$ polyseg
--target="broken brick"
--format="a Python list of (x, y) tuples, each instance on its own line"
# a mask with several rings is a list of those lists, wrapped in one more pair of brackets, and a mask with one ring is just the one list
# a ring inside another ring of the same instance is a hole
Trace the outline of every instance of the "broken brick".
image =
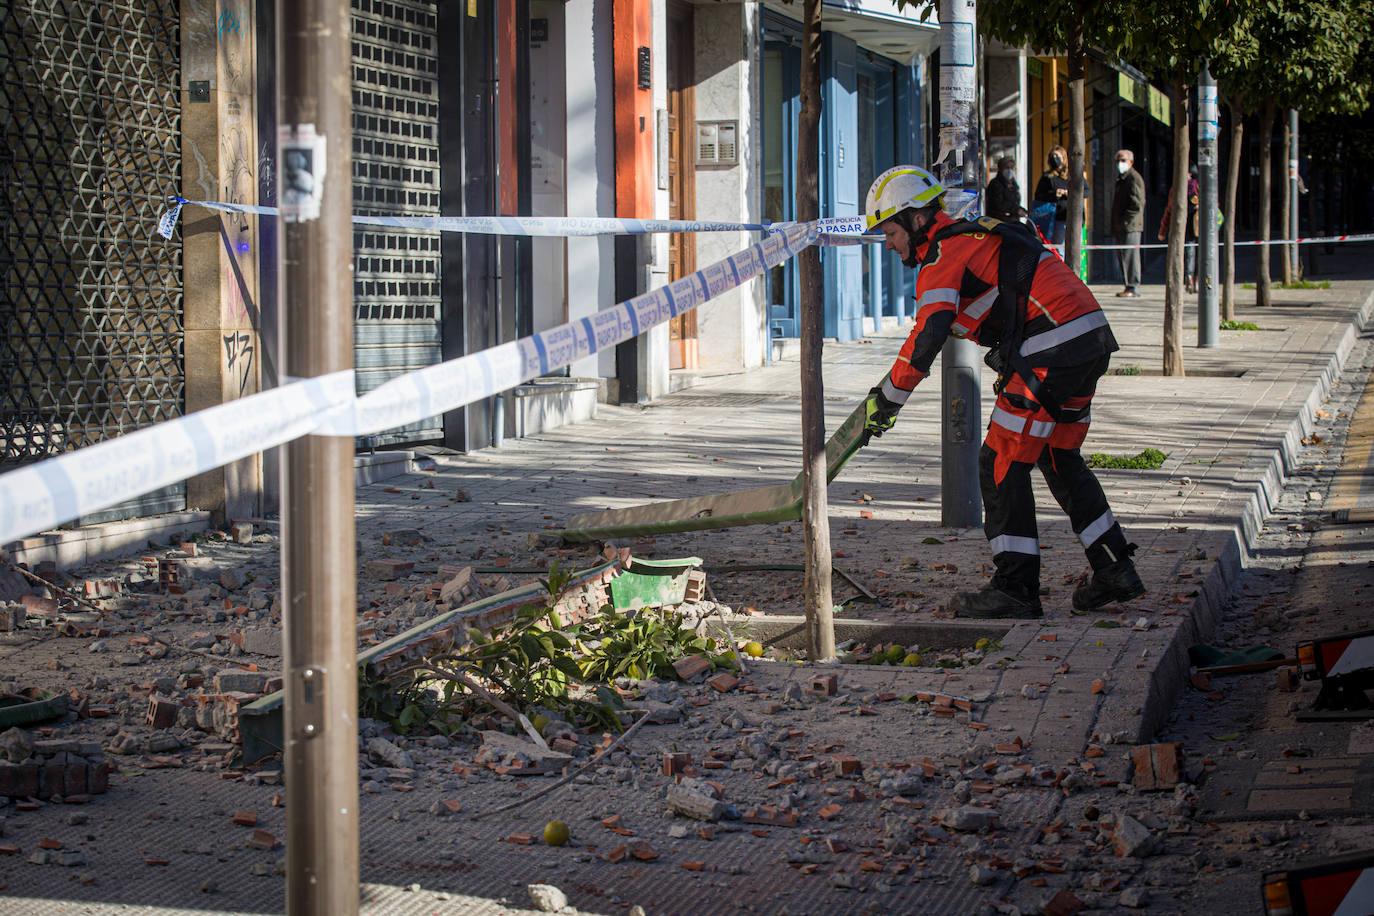
[(817, 696), (835, 696), (838, 692), (838, 676), (834, 674), (812, 676), (807, 688), (807, 693)]
[(534, 837), (526, 833), (513, 833), (507, 837), (507, 842), (513, 843), (519, 845), (531, 845), (534, 841)]
[(1181, 743), (1161, 743), (1149, 745), (1141, 745), (1132, 749), (1132, 759), (1133, 765), (1132, 784), (1139, 790), (1165, 790), (1172, 789), (1179, 784), (1183, 751)]
[(38, 842), (38, 848), (49, 850), (59, 850), (63, 848), (61, 841), (49, 837), (45, 837)]
[(1101, 679), (1094, 679), (1091, 686), (1091, 693), (1095, 695), (1103, 693), (1105, 691), (1106, 687), (1105, 681)]
[(843, 776), (857, 775), (862, 772), (862, 764), (857, 758), (846, 755), (837, 755), (832, 758), (833, 765), (836, 773)]
[(665, 753), (663, 760), (663, 770), (665, 776), (673, 776), (682, 774), (692, 766), (692, 759), (690, 753), (679, 752), (675, 753)]
[[(1085, 907), (1085, 903), (1068, 889), (1060, 889), (1041, 906), (1040, 911), (1045, 916), (1073, 916)], [(1032, 885), (1037, 881), (1044, 881), (1044, 879), (1032, 879)]]
[(698, 654), (683, 657), (672, 664), (679, 678), (685, 681), (690, 680), (711, 669), (713, 663), (704, 656)]
[(154, 728), (163, 729), (169, 728), (176, 724), (179, 708), (177, 701), (163, 695), (153, 694), (150, 698), (146, 719), (149, 726)]
[(273, 834), (265, 830), (255, 828), (249, 845), (256, 849), (267, 850), (275, 849), (278, 844), (277, 840)]
[(647, 841), (639, 840), (629, 845), (630, 854), (635, 858), (641, 861), (651, 861), (656, 859), (660, 856)]
[(628, 855), (628, 847), (624, 845), (620, 845), (610, 850), (602, 856), (604, 860), (613, 864), (623, 861)]
[(382, 581), (391, 581), (414, 570), (415, 562), (391, 558), (368, 561), (365, 567), (365, 573), (370, 578)]
[(841, 813), (843, 809), (841, 805), (832, 803), (824, 806), (818, 810), (818, 816), (823, 820), (829, 820)]
[(716, 690), (722, 692), (728, 692), (736, 688), (740, 682), (738, 678), (728, 673), (723, 672), (707, 680), (707, 683)]
[(681, 867), (686, 870), (699, 872), (704, 870), (705, 866), (705, 863), (701, 861), (689, 861), (681, 863)]
[(251, 827), (255, 827), (257, 822), (257, 816), (256, 812), (251, 810), (242, 809), (235, 812), (232, 818), (232, 823), (239, 826)]

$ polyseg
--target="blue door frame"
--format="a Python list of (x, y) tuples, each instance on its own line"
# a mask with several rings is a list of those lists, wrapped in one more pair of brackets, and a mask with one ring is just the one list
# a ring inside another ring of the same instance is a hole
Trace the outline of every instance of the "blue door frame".
[[(782, 99), (782, 138), (768, 138), (768, 142), (783, 142), (787, 151), (782, 157), (783, 180), (781, 200), (783, 221), (792, 221), (797, 219), (795, 191), (796, 177), (797, 128), (800, 111), (799, 81), (800, 75), (800, 49), (791, 41), (764, 40), (764, 51), (781, 54)], [(766, 349), (771, 362), (773, 339), (799, 337), (798, 274), (794, 258), (770, 272), (767, 288), (770, 344)], [(766, 203), (762, 211), (767, 216)]]
[[(852, 39), (830, 32), (822, 34), (822, 113), (820, 155), (821, 215), (837, 217), (858, 215), (860, 204), (858, 197), (858, 163), (857, 46)], [(824, 335), (844, 342), (863, 336), (862, 253), (858, 246), (834, 246), (822, 249), (821, 256), (824, 280), (823, 300), (825, 304)]]
[[(819, 179), (821, 216), (859, 215), (867, 188), (858, 186), (859, 116), (870, 117), (877, 173), (898, 162), (917, 162), (921, 147), (920, 92), (916, 66), (901, 65), (861, 51), (851, 39), (826, 31), (822, 37), (822, 112)], [(846, 342), (865, 334), (865, 316), (877, 330), (884, 315), (896, 316), (901, 324), (915, 312), (910, 297), (915, 285), (915, 272), (903, 268), (897, 255), (872, 244), (868, 252), (870, 269), (864, 278), (864, 251), (858, 246), (825, 247), (821, 250), (825, 336)], [(783, 106), (780, 138), (765, 130), (761, 144), (784, 143), (787, 151), (783, 159), (782, 219), (795, 220), (797, 126), (799, 118), (800, 24), (766, 10), (761, 18), (761, 45), (765, 52), (780, 53)], [(770, 278), (767, 287), (770, 339), (800, 336), (798, 274), (795, 259), (782, 267), (780, 277)], [(873, 111), (859, 112), (856, 79), (861, 66), (875, 78)]]

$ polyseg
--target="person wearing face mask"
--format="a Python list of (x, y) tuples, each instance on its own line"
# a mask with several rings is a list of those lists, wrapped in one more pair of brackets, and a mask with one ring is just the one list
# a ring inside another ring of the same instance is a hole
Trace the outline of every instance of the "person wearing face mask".
[(1015, 221), (1024, 212), (1021, 206), (1021, 192), (1015, 176), (1015, 160), (1010, 157), (1003, 157), (998, 160), (998, 173), (989, 183), (986, 189), (986, 214), (1002, 220)]
[(1119, 297), (1138, 297), (1138, 288), (1140, 281), (1140, 245), (1144, 222), (1143, 217), (1145, 194), (1143, 177), (1133, 167), (1134, 156), (1132, 151), (1124, 149), (1117, 151), (1116, 158), (1118, 172), (1111, 209), (1111, 225), (1117, 244), (1127, 247), (1118, 250), (1118, 261), (1122, 273), (1124, 289), (1115, 295)]
[(1041, 176), (1034, 192), (1033, 220), (1043, 235), (1057, 245), (1064, 244), (1067, 213), (1068, 181), (1068, 156), (1063, 146), (1054, 146), (1047, 159), (1048, 168)]
[(915, 325), (887, 376), (866, 398), (864, 444), (888, 430), (950, 335), (968, 339), (990, 349), (985, 362), (998, 373), (994, 386), (997, 396), (978, 463), (987, 537), (997, 571), (983, 589), (954, 595), (947, 608), (957, 617), (1038, 619), (1044, 615), (1039, 594), (1040, 550), (1030, 473), (1037, 466), (1080, 540), (1093, 571), (1090, 579), (1073, 591), (1072, 604), (1078, 613), (1138, 597), (1147, 591), (1130, 558), (1135, 551), (1112, 514), (1100, 484), (1080, 453), (1090, 422), (1090, 402), (1118, 344), (1095, 297), (1063, 261), (1047, 250), (1025, 225), (984, 217), (975, 221), (951, 219), (943, 210), (944, 188), (934, 175), (913, 165), (890, 168), (874, 181), (865, 204), (866, 227), (883, 232), (886, 250), (897, 252), (906, 266), (917, 268)]

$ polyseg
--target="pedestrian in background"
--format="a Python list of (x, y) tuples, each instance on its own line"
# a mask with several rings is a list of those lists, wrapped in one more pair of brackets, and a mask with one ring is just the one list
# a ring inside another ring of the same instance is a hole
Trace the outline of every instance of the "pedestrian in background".
[(1068, 159), (1066, 150), (1061, 146), (1056, 145), (1051, 150), (1047, 158), (1048, 167), (1039, 180), (1033, 197), (1032, 220), (1045, 238), (1058, 246), (1064, 243), (1067, 212), (1068, 182)]
[(1144, 223), (1143, 218), (1145, 194), (1143, 177), (1133, 168), (1134, 156), (1132, 150), (1122, 149), (1116, 153), (1118, 176), (1116, 181), (1111, 210), (1111, 225), (1117, 244), (1127, 247), (1118, 250), (1118, 260), (1123, 280), (1123, 290), (1117, 293), (1117, 297), (1137, 297), (1140, 280), (1140, 246)]
[(1025, 212), (1021, 206), (1021, 191), (1015, 175), (1015, 160), (1010, 157), (1003, 157), (998, 160), (998, 173), (989, 183), (986, 190), (986, 214), (1005, 221), (1016, 221)]
[[(1196, 243), (1198, 236), (1198, 220), (1200, 193), (1196, 164), (1190, 164), (1187, 188), (1187, 218), (1185, 224), (1185, 243)], [(1195, 244), (1189, 245), (1185, 244), (1184, 252), (1185, 272), (1185, 292), (1190, 293), (1197, 293), (1197, 248)], [(1171, 187), (1157, 236), (1160, 241), (1167, 241), (1173, 197), (1173, 188)]]

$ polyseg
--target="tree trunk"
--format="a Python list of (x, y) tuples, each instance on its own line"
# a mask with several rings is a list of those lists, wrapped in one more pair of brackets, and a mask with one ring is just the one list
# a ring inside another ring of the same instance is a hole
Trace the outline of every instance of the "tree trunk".
[(1231, 134), (1225, 203), (1223, 219), (1224, 251), (1225, 267), (1221, 308), (1221, 320), (1226, 321), (1235, 320), (1235, 232), (1236, 206), (1242, 149), (1244, 118), (1244, 106), (1242, 101), (1238, 98), (1228, 104), (1231, 115)]
[[(822, 360), (824, 320), (824, 290), (819, 248), (813, 244), (799, 255), (800, 265), (802, 436), (804, 486), (803, 497), (806, 639), (809, 659), (815, 661), (834, 656), (832, 565), (828, 517)], [(801, 64), (796, 196), (798, 219), (803, 222), (818, 219), (819, 128), (821, 111), (820, 66), (821, 32), (821, 0), (805, 0), (805, 22)]]
[(1162, 368), (1164, 376), (1181, 376), (1185, 374), (1182, 347), (1183, 329), (1184, 251), (1188, 213), (1187, 199), (1189, 143), (1188, 104), (1188, 88), (1185, 69), (1180, 64), (1176, 70), (1172, 103), (1173, 137), (1173, 153), (1172, 186), (1170, 194), (1170, 214), (1167, 229), (1167, 248)]
[(1076, 275), (1080, 274), (1081, 245), (1084, 209), (1084, 179), (1085, 135), (1084, 114), (1085, 48), (1081, 17), (1076, 17), (1069, 25), (1068, 54), (1068, 89), (1070, 108), (1070, 124), (1068, 158), (1069, 181), (1065, 238), (1065, 262)]
[(1268, 243), (1271, 237), (1272, 133), (1276, 107), (1273, 98), (1267, 98), (1261, 106), (1259, 122), (1260, 185), (1259, 200), (1259, 244), (1257, 248), (1256, 307), (1269, 307), (1272, 302), (1270, 272), (1270, 252)]
[[(1292, 196), (1287, 164), (1291, 158), (1293, 138), (1286, 119), (1283, 128), (1282, 167), (1283, 175), (1281, 197), (1280, 238), (1291, 240), (1290, 225), (1291, 208), (1294, 204)], [(1280, 245), (1282, 268), (1282, 283), (1286, 286), (1291, 285), (1294, 280), (1289, 244)]]

